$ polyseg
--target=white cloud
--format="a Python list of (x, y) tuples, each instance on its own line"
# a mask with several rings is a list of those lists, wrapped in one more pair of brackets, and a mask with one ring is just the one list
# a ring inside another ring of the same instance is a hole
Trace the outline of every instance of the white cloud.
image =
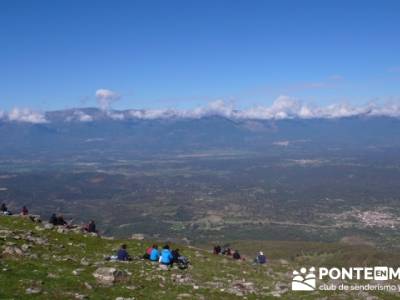
[(82, 111), (78, 110), (75, 110), (72, 115), (67, 117), (66, 121), (76, 121), (85, 122), (89, 122), (93, 121), (93, 117), (87, 114)]
[(8, 121), (23, 122), (37, 124), (43, 123), (47, 123), (47, 121), (44, 114), (40, 112), (34, 111), (30, 109), (26, 108), (13, 108), (7, 115)]
[(99, 106), (102, 110), (107, 110), (109, 109), (111, 104), (114, 102), (118, 101), (120, 99), (120, 95), (116, 92), (111, 90), (105, 89), (98, 89), (96, 92), (96, 96), (97, 102)]

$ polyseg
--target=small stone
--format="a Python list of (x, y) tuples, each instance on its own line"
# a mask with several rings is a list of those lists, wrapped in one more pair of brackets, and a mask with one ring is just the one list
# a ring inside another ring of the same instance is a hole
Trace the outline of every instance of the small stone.
[(44, 229), (52, 230), (54, 227), (54, 225), (50, 223), (46, 223), (45, 225), (44, 223)]
[(40, 288), (36, 288), (32, 287), (33, 288), (27, 288), (26, 290), (26, 294), (37, 294), (41, 293), (41, 289)]
[(86, 288), (90, 290), (94, 288), (87, 282), (84, 283), (84, 284)]
[(80, 264), (84, 266), (89, 266), (90, 264), (90, 263), (85, 257), (81, 259)]
[(144, 235), (140, 233), (135, 233), (137, 234), (132, 234), (131, 239), (136, 240), (143, 240), (145, 239)]
[(27, 244), (23, 244), (21, 247), (22, 251), (28, 251), (31, 246)]

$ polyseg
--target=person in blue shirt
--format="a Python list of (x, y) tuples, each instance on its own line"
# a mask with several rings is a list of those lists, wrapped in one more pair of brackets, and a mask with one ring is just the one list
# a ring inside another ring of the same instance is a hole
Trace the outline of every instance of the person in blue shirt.
[(153, 245), (152, 249), (150, 253), (150, 260), (153, 261), (158, 261), (159, 259), (159, 254), (158, 247), (157, 245)]
[(260, 251), (255, 260), (255, 263), (260, 264), (266, 264), (267, 261), (266, 257), (262, 251)]
[(173, 258), (173, 256), (168, 245), (165, 245), (163, 248), (163, 249), (160, 256), (159, 261), (161, 264), (168, 265), (172, 264)]
[(131, 259), (131, 258), (128, 253), (126, 249), (127, 249), (127, 247), (124, 243), (118, 251), (117, 254), (117, 260), (122, 261), (130, 261)]

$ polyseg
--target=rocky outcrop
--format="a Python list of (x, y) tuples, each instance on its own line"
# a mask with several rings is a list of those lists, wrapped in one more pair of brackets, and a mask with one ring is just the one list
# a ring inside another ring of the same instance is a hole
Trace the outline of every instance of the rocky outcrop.
[(109, 267), (101, 267), (96, 270), (93, 274), (99, 284), (109, 286), (113, 285), (114, 283), (126, 281), (128, 276), (128, 274), (124, 271), (119, 270), (115, 268)]

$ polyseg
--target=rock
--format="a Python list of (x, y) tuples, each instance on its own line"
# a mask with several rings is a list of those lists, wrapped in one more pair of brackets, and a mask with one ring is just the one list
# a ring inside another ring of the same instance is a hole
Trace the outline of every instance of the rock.
[(9, 230), (0, 230), (0, 237), (1, 239), (5, 239), (9, 237), (13, 234), (13, 232)]
[(24, 251), (28, 251), (31, 247), (31, 246), (27, 244), (23, 244), (21, 247), (21, 250)]
[(47, 277), (50, 278), (59, 278), (59, 276), (53, 273), (48, 273)]
[(26, 294), (37, 294), (41, 293), (41, 289), (36, 287), (30, 287), (32, 288), (27, 288), (26, 290)]
[(192, 299), (192, 295), (187, 293), (180, 293), (182, 294), (178, 294), (177, 297), (178, 300), (185, 299), (185, 298)]
[(78, 276), (80, 275), (83, 270), (84, 269), (79, 268), (72, 271), (72, 273), (73, 275)]
[(144, 238), (145, 238), (143, 234), (139, 233), (135, 233), (137, 234), (132, 234), (131, 239), (136, 240), (144, 240)]
[(84, 266), (89, 266), (90, 264), (90, 263), (85, 257), (81, 259), (80, 264)]
[(24, 254), (22, 250), (16, 246), (6, 246), (2, 253), (4, 255), (19, 256), (23, 256)]
[(84, 284), (86, 288), (90, 290), (94, 288), (87, 282), (84, 283)]
[(289, 262), (288, 261), (284, 259), (280, 259), (279, 262), (280, 264), (285, 265), (289, 265)]
[(101, 267), (96, 270), (93, 274), (93, 275), (96, 279), (98, 283), (108, 286), (113, 284), (117, 282), (125, 281), (126, 280), (128, 276), (127, 276), (126, 272), (109, 267)]
[(114, 299), (117, 300), (135, 300), (135, 298), (133, 297), (126, 298), (122, 297), (118, 297)]
[(164, 271), (169, 269), (167, 265), (161, 264), (159, 266), (159, 270), (164, 270)]
[(66, 229), (60, 227), (57, 229), (57, 233), (65, 233), (66, 231)]
[(44, 228), (50, 230), (54, 229), (54, 225), (50, 223), (46, 223), (45, 225), (44, 223)]
[(29, 219), (33, 222), (37, 223), (41, 223), (42, 221), (40, 215), (29, 215)]
[(83, 300), (85, 299), (89, 299), (89, 297), (85, 295), (77, 293), (75, 293), (74, 298), (77, 299)]
[(43, 231), (46, 229), (40, 226), (35, 226), (35, 230), (39, 231)]

